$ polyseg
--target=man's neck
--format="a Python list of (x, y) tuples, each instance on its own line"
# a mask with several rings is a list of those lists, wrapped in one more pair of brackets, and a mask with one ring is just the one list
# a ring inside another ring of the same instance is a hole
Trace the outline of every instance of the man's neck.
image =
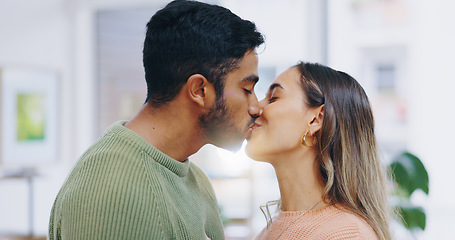
[(198, 117), (184, 106), (179, 107), (171, 106), (167, 106), (159, 108), (153, 108), (146, 104), (135, 117), (134, 117), (124, 126), (135, 132), (156, 148), (170, 157), (182, 162), (188, 158), (191, 155), (197, 152), (207, 142), (198, 125)]

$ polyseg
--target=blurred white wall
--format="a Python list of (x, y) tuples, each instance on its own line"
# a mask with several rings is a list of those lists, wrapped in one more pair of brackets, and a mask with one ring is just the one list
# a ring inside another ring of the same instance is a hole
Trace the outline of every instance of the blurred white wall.
[[(74, 85), (72, 81), (71, 36), (72, 28), (68, 9), (64, 1), (54, 0), (39, 1), (39, 2), (20, 0), (2, 0), (0, 4), (0, 69), (6, 69), (10, 67), (15, 67), (27, 69), (45, 69), (58, 73), (60, 94), (59, 109), (60, 113), (58, 126), (59, 130), (59, 146), (58, 161), (51, 165), (44, 166), (40, 169), (42, 175), (36, 178), (34, 182), (35, 197), (34, 206), (34, 213), (35, 231), (40, 234), (45, 234), (47, 230), (47, 220), (51, 206), (60, 185), (69, 170), (64, 166), (70, 162), (70, 157), (74, 155), (74, 136), (75, 132), (72, 106), (75, 102), (73, 89)], [(24, 179), (8, 179), (0, 181), (0, 233), (14, 232), (19, 233), (28, 233), (29, 229), (28, 186)]]
[(427, 1), (419, 0), (413, 7), (412, 11), (415, 22), (412, 27), (410, 46), (410, 71), (408, 99), (410, 105), (409, 130), (408, 134), (409, 148), (421, 157), (428, 170), (430, 179), (430, 192), (429, 201), (425, 202), (421, 200), (428, 212), (428, 229), (424, 232), (422, 239), (451, 239), (455, 234), (455, 221), (453, 217), (455, 213), (455, 187), (451, 184), (453, 171), (455, 167), (455, 158), (452, 151), (455, 144), (455, 100), (454, 96), (455, 84), (455, 78), (453, 72), (453, 65), (455, 61), (455, 17), (453, 13), (455, 9), (455, 2), (445, 0)]
[[(52, 126), (59, 129), (59, 150), (56, 161), (50, 165), (44, 165), (36, 166), (39, 174), (33, 181), (34, 196), (33, 227), (29, 223), (29, 186), (25, 179), (0, 179), (0, 234), (27, 234), (31, 231), (38, 235), (46, 235), (51, 207), (57, 193), (65, 178), (77, 159), (97, 138), (96, 125), (96, 105), (95, 54), (95, 14), (97, 10), (109, 8), (117, 8), (147, 4), (164, 4), (166, 1), (96, 1), (74, 0), (43, 0), (38, 2), (23, 0), (1, 0), (0, 5), (0, 69), (16, 68), (27, 69), (43, 69), (55, 72), (59, 77), (59, 126)], [(0, 169), (3, 174), (8, 174), (18, 169), (3, 166), (0, 161)]]
[[(362, 83), (371, 97), (375, 94), (370, 91), (372, 87), (369, 83), (363, 82), (365, 75), (362, 68), (366, 66), (361, 50), (368, 48), (378, 48), (382, 46), (401, 47), (405, 50), (402, 54), (405, 72), (402, 80), (397, 89), (406, 104), (406, 127), (404, 132), (406, 149), (420, 158), (428, 170), (430, 183), (429, 198), (419, 191), (413, 197), (415, 202), (421, 204), (427, 212), (427, 229), (422, 233), (417, 234), (418, 239), (451, 239), (455, 232), (452, 227), (455, 223), (453, 216), (455, 212), (455, 188), (450, 183), (450, 177), (455, 167), (455, 159), (451, 151), (455, 141), (453, 137), (455, 133), (455, 105), (454, 94), (455, 84), (452, 67), (455, 62), (455, 17), (453, 13), (455, 6), (454, 1), (438, 0), (434, 1), (424, 0), (414, 1), (406, 0), (384, 1), (368, 1), (330, 0), (329, 5), (329, 16), (331, 28), (329, 38), (329, 65), (350, 73)], [(394, 131), (385, 131), (379, 127), (378, 134), (383, 137), (394, 135)], [(380, 23), (376, 15), (381, 15), (381, 8), (390, 14)], [(355, 8), (365, 7), (363, 14), (356, 12)], [(387, 28), (387, 21), (396, 23)]]
[[(385, 28), (386, 38), (373, 34), (357, 34), (352, 23), (352, 16), (346, 16), (351, 10), (346, 8), (356, 1), (345, 0), (341, 1), (333, 0), (329, 2), (329, 24), (343, 27), (331, 29), (328, 38), (328, 65), (347, 72), (358, 78), (362, 76), (362, 59), (357, 47), (366, 42), (370, 46), (396, 43), (407, 46), (407, 82), (400, 88), (408, 105), (406, 147), (421, 158), (429, 171), (430, 179), (430, 197), (416, 196), (416, 200), (427, 208), (427, 231), (418, 235), (419, 239), (448, 239), (455, 234), (453, 227), (455, 211), (455, 188), (450, 185), (450, 177), (455, 166), (450, 150), (454, 142), (455, 128), (455, 110), (452, 92), (455, 86), (451, 66), (455, 61), (454, 2), (447, 0), (397, 1), (411, 7), (406, 11), (410, 19), (406, 33)], [(59, 150), (58, 159), (54, 164), (39, 167), (41, 175), (35, 179), (34, 224), (33, 229), (35, 233), (45, 235), (51, 206), (59, 187), (79, 155), (97, 138), (96, 127), (96, 99), (94, 18), (96, 10), (132, 6), (163, 5), (168, 1), (122, 0), (100, 0), (96, 1), (80, 0), (44, 0), (38, 1), (16, 0), (1, 0), (0, 5), (0, 69), (14, 66), (49, 69), (57, 72), (60, 77), (60, 101)], [(321, 4), (314, 0), (259, 1), (223, 0), (220, 3), (239, 15), (255, 22), (260, 30), (266, 34), (266, 49), (260, 55), (260, 67), (276, 67), (277, 74), (300, 60), (319, 61), (325, 58), (322, 53), (313, 47), (321, 37), (318, 29), (325, 27), (316, 21)], [(0, 234), (11, 232), (28, 233), (28, 187), (25, 181), (16, 179), (0, 180)], [(273, 199), (262, 199), (262, 203)]]

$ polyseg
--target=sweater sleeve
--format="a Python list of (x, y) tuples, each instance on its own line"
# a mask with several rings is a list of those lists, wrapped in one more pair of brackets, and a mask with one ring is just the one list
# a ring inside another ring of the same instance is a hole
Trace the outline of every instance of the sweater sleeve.
[(320, 239), (344, 240), (377, 240), (377, 236), (372, 232), (367, 229), (362, 229), (361, 227), (354, 225), (350, 226), (346, 226), (342, 228), (335, 229), (334, 230), (326, 233), (322, 236), (321, 235)]
[(50, 239), (98, 239), (168, 239), (172, 236), (166, 236), (162, 226), (169, 226), (165, 217), (162, 207), (158, 207), (157, 194), (150, 190), (145, 172), (139, 161), (135, 164), (123, 164), (127, 162), (131, 162), (133, 158), (125, 158), (120, 154), (111, 153), (107, 154), (94, 154), (85, 159), (83, 163), (75, 169), (68, 179), (66, 186), (56, 201), (51, 222), (53, 229), (50, 233)]
[(200, 183), (203, 187), (203, 189), (211, 199), (212, 200), (214, 204), (218, 204), (216, 199), (216, 195), (212, 185), (211, 184), (210, 180), (206, 173), (196, 165), (192, 163), (191, 164), (191, 168), (194, 173), (200, 181)]
[(360, 217), (351, 213), (344, 213), (341, 218), (335, 218), (330, 222), (326, 223), (324, 227), (321, 227), (326, 230), (322, 232), (320, 239), (347, 240), (349, 239), (362, 240), (378, 240), (377, 236), (371, 227)]
[(208, 238), (214, 240), (219, 238), (220, 236), (224, 236), (224, 231), (221, 216), (221, 211), (217, 201), (215, 192), (208, 176), (198, 167), (195, 164), (191, 163), (191, 168), (194, 173), (199, 181), (202, 187), (201, 191), (205, 192), (209, 199), (211, 204), (205, 207), (212, 208), (215, 214), (212, 216), (216, 216), (216, 218), (211, 219), (211, 221), (207, 223), (208, 227), (206, 234), (210, 237)]

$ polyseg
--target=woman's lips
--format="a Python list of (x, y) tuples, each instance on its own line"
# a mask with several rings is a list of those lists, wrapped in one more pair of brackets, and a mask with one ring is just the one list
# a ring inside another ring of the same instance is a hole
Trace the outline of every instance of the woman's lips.
[(259, 128), (261, 125), (257, 123), (254, 122), (249, 128), (248, 135), (249, 136), (245, 139), (249, 140), (254, 129)]
[(256, 123), (252, 123), (254, 124), (249, 128), (253, 130), (261, 126), (261, 125), (255, 122)]

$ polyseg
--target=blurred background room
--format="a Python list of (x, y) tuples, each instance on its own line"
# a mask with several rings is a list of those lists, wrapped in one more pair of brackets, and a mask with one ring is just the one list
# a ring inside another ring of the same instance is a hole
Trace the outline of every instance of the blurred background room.
[[(142, 64), (142, 46), (146, 23), (155, 12), (166, 4), (168, 0), (0, 0), (0, 240), (23, 236), (29, 239), (46, 237), (50, 212), (56, 194), (77, 159), (98, 137), (111, 124), (118, 120), (131, 118), (139, 109), (145, 99), (146, 89)], [(348, 73), (358, 80), (366, 91), (372, 104), (376, 122), (376, 131), (383, 163), (387, 165), (403, 152), (410, 152), (421, 160), (427, 170), (429, 178), (429, 195), (418, 189), (411, 195), (411, 203), (424, 209), (426, 220), (425, 229), (407, 230), (398, 223), (393, 224), (396, 239), (452, 239), (455, 234), (455, 187), (450, 181), (455, 169), (455, 157), (450, 153), (455, 144), (455, 78), (453, 72), (455, 61), (455, 2), (447, 0), (213, 0), (208, 2), (225, 6), (241, 17), (253, 21), (266, 38), (266, 44), (258, 50), (260, 83), (255, 87), (258, 98), (262, 99), (268, 86), (278, 74), (299, 61), (319, 62)], [(225, 225), (226, 239), (252, 239), (267, 223), (259, 208), (268, 201), (279, 199), (279, 191), (272, 166), (252, 161), (241, 151), (234, 153), (208, 145), (204, 147), (190, 159), (198, 164), (211, 178), (222, 212)]]

